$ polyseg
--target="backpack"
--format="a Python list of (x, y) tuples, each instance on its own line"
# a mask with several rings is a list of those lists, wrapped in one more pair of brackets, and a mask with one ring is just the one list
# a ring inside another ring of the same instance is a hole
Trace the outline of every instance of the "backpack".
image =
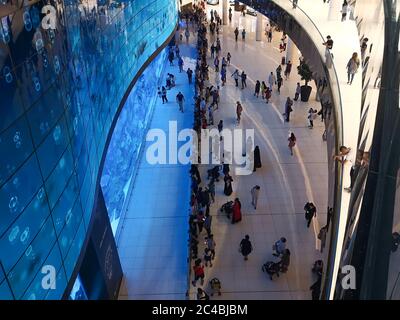
[(214, 279), (210, 280), (210, 284), (213, 290), (214, 289), (221, 289), (221, 283), (219, 279), (217, 278), (212, 278)]
[(305, 214), (305, 216), (307, 220), (313, 218), (314, 215), (310, 209), (308, 209)]

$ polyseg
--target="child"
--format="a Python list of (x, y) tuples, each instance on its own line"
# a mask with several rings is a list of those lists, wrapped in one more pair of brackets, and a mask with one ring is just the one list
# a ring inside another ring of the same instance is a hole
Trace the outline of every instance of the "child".
[(210, 282), (209, 281), (212, 292), (211, 290), (211, 296), (215, 295), (214, 294), (214, 292), (218, 292), (218, 295), (221, 296), (221, 283), (219, 279), (217, 278), (213, 278)]
[(200, 278), (200, 284), (203, 285), (204, 283), (204, 279), (205, 275), (204, 272), (204, 268), (202, 264), (201, 263), (201, 259), (197, 259), (195, 262), (195, 266), (193, 267), (195, 279), (192, 281), (192, 284), (195, 288), (196, 286), (197, 282)]
[(317, 110), (315, 110), (312, 108), (310, 108), (308, 114), (309, 125), (308, 128), (313, 129), (313, 122), (317, 116)]
[(204, 252), (204, 256), (205, 266), (208, 267), (208, 262), (210, 265), (211, 268), (212, 266), (212, 259), (211, 250), (207, 248), (205, 248)]
[(266, 103), (268, 104), (269, 102), (270, 97), (271, 99), (271, 91), (269, 87), (266, 87), (265, 94)]

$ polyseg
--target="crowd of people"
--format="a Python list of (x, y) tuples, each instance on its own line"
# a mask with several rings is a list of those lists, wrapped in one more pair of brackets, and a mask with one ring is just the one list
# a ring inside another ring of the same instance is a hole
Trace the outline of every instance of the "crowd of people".
[[(210, 214), (210, 207), (215, 201), (215, 182), (219, 181), (219, 175), (215, 172), (209, 173), (209, 180), (207, 184), (204, 188), (200, 186), (202, 182), (201, 175), (197, 164), (192, 164), (190, 169), (191, 181), (191, 198), (190, 202), (191, 210), (191, 214), (189, 220), (190, 232), (190, 250), (191, 260), (194, 261), (192, 286), (197, 286), (198, 281), (200, 281), (200, 286), (204, 286), (205, 269), (212, 267), (216, 252), (215, 253), (216, 244), (212, 232), (212, 217)], [(196, 91), (194, 115), (194, 130), (200, 133), (201, 129), (214, 124), (213, 113), (218, 107), (219, 97), (219, 87), (209, 86), (205, 86), (209, 78), (209, 67), (207, 63), (207, 53), (209, 45), (207, 39), (206, 16), (204, 8), (194, 5), (194, 10), (192, 16), (186, 20), (192, 20), (197, 31), (197, 60), (195, 72), (195, 85)], [(221, 283), (217, 277), (209, 281), (209, 287), (213, 295), (215, 291), (221, 296)], [(218, 26), (221, 24), (219, 15), (213, 13), (211, 16), (210, 33), (218, 32)], [(199, 287), (197, 290), (197, 300), (208, 300), (209, 296), (204, 288)], [(220, 42), (212, 43), (212, 52), (218, 56), (220, 51)], [(205, 229), (206, 235), (203, 242), (202, 233)], [(200, 246), (205, 249), (201, 252), (198, 251)], [(221, 121), (218, 127), (222, 130), (222, 125)]]
[[(197, 286), (198, 280), (203, 287), (206, 269), (212, 267), (215, 256), (216, 243), (212, 233), (212, 217), (210, 213), (210, 207), (215, 201), (215, 184), (220, 182), (221, 172), (224, 176), (224, 194), (229, 197), (233, 192), (232, 184), (233, 179), (230, 173), (230, 165), (226, 163), (221, 166), (219, 165), (207, 170), (207, 183), (203, 183), (204, 187), (201, 186), (202, 180), (198, 165), (192, 164), (190, 172), (191, 178), (191, 214), (189, 219), (190, 229), (190, 249), (191, 257), (194, 262), (193, 271), (194, 278), (192, 282), (192, 286)], [(203, 9), (196, 6), (194, 13), (197, 17), (197, 52), (198, 56), (195, 73), (195, 81), (196, 93), (194, 113), (194, 128), (198, 133), (209, 126), (214, 124), (214, 111), (218, 109), (220, 89), (218, 80), (216, 86), (210, 85), (210, 70), (208, 64), (208, 51), (214, 63), (214, 70), (223, 87), (226, 82), (226, 70), (231, 60), (230, 53), (221, 58), (221, 43), (218, 37), (218, 27), (221, 22), (219, 16), (214, 11), (211, 15), (210, 33), (216, 37), (216, 41), (209, 47), (207, 36), (206, 17)], [(238, 223), (242, 220), (241, 203), (239, 198), (235, 198), (227, 215), (232, 223)], [(210, 281), (210, 289), (214, 290), (217, 286), (217, 292), (221, 295), (221, 283), (217, 277)], [(198, 288), (198, 299), (203, 299), (208, 296), (203, 288)], [(203, 243), (202, 234), (203, 230), (207, 231), (204, 240), (204, 251), (199, 253), (199, 247)], [(247, 252), (246, 259), (249, 252), (246, 243), (242, 241), (243, 255)], [(221, 133), (223, 129), (223, 119), (218, 122), (217, 130)], [(240, 121), (241, 109), (237, 107), (237, 117)]]
[[(216, 124), (219, 132), (223, 130), (224, 118), (214, 122), (215, 112), (219, 107), (221, 87), (226, 85), (227, 70), (231, 63), (232, 56), (229, 52), (223, 57), (222, 52), (222, 45), (219, 38), (221, 19), (216, 11), (210, 13), (210, 23), (207, 22), (207, 16), (203, 7), (194, 5), (193, 15), (185, 17), (197, 31), (197, 61), (195, 71), (187, 69), (188, 79), (191, 84), (193, 73), (196, 92), (194, 107), (194, 130), (198, 132), (199, 139), (201, 139), (200, 131)], [(207, 169), (207, 179), (203, 179), (199, 169), (202, 165), (192, 164), (190, 169), (191, 181), (191, 214), (189, 219), (190, 231), (190, 253), (193, 264), (193, 275), (192, 286), (197, 287), (200, 281), (200, 286), (197, 290), (197, 298), (201, 300), (210, 299), (204, 287), (204, 282), (208, 268), (212, 268), (216, 253), (217, 244), (214, 239), (210, 209), (215, 202), (216, 194), (216, 184), (222, 179), (224, 183), (224, 195), (229, 197), (233, 194), (232, 180), (229, 164), (223, 164)], [(270, 103), (273, 89), (279, 94), (284, 81), (289, 79), (293, 66), (291, 61), (283, 62), (263, 81), (257, 80), (254, 89), (254, 96)], [(286, 246), (287, 240), (282, 236), (273, 246), (274, 254), (279, 260), (268, 266), (264, 265), (265, 269), (270, 275), (287, 272), (290, 264), (290, 251)], [(233, 201), (229, 201), (222, 206), (220, 211), (225, 213), (232, 223), (239, 223), (242, 219), (242, 205), (240, 200), (238, 196)], [(284, 121), (289, 122), (294, 102), (298, 100), (301, 92), (301, 85), (297, 82), (293, 100), (288, 96), (285, 103)], [(248, 234), (239, 243), (239, 251), (246, 262), (254, 247)], [(235, 69), (231, 75), (237, 88), (239, 84), (242, 90), (247, 88), (247, 75), (244, 70)], [(318, 114), (323, 121), (325, 113), (310, 107), (307, 117), (310, 130), (314, 126), (313, 122)], [(305, 209), (308, 228), (316, 214), (316, 208), (313, 203), (307, 203)], [(256, 210), (261, 186), (256, 185), (250, 190), (252, 207)], [(217, 292), (221, 294), (221, 283), (218, 278), (213, 278), (209, 283), (209, 287), (212, 293)], [(236, 101), (236, 123), (240, 124), (243, 111), (242, 102)], [(288, 138), (288, 146), (292, 155), (297, 139), (292, 131)], [(257, 145), (255, 152), (254, 171), (261, 166), (260, 151)], [(286, 35), (281, 38), (281, 49), (286, 50)], [(190, 36), (189, 23), (183, 33), (188, 41)], [(265, 31), (269, 42), (272, 38), (272, 27)], [(320, 79), (322, 90), (327, 86), (325, 79)], [(215, 71), (215, 85), (209, 80)], [(237, 27), (234, 33), (237, 39), (239, 32)], [(212, 69), (207, 63), (211, 59)], [(241, 36), (245, 39), (245, 29)], [(319, 232), (323, 238), (323, 229)], [(181, 72), (183, 66), (179, 65)]]

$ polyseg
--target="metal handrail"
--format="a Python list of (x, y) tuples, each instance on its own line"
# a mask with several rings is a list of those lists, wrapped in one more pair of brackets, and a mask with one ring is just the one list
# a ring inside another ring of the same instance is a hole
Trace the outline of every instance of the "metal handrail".
[[(325, 54), (326, 61), (325, 66), (329, 78), (328, 81), (330, 86), (334, 107), (335, 105), (334, 111), (336, 114), (335, 118), (336, 144), (336, 153), (344, 143), (343, 124), (343, 115), (342, 98), (339, 84), (339, 80), (334, 62), (333, 57), (329, 49), (326, 49)], [(341, 208), (341, 204), (343, 184), (343, 165), (336, 163), (336, 178), (334, 204), (334, 213), (336, 217), (339, 217)], [(319, 34), (322, 40), (325, 41), (325, 40), (321, 32), (315, 23), (301, 7), (297, 6), (295, 10), (302, 13), (314, 27)], [(336, 280), (331, 278), (325, 292), (327, 300), (329, 298), (330, 292), (332, 285)], [(337, 236), (337, 233), (335, 239), (332, 234), (330, 246), (332, 249), (333, 240), (336, 247), (338, 241)], [(330, 261), (332, 256), (329, 256), (327, 266), (334, 263), (334, 261)], [(337, 219), (332, 222), (332, 229), (335, 222), (338, 223)], [(293, 0), (288, 0), (293, 5)], [(283, 0), (272, 0), (278, 2)]]

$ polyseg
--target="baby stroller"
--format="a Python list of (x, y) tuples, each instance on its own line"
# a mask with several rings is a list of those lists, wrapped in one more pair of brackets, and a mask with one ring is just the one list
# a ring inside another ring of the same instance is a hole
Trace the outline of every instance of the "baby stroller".
[(262, 267), (262, 271), (267, 273), (269, 276), (271, 281), (272, 279), (273, 281), (273, 275), (277, 275), (278, 278), (281, 267), (280, 269), (280, 264), (279, 262), (267, 261)]
[(218, 295), (221, 296), (221, 283), (219, 279), (218, 278), (214, 278), (209, 282), (211, 289), (211, 294), (209, 295), (213, 296), (215, 292), (218, 292)]
[(229, 219), (230, 217), (230, 216), (233, 211), (233, 201), (230, 201), (221, 206), (220, 210), (221, 214), (226, 214)]

